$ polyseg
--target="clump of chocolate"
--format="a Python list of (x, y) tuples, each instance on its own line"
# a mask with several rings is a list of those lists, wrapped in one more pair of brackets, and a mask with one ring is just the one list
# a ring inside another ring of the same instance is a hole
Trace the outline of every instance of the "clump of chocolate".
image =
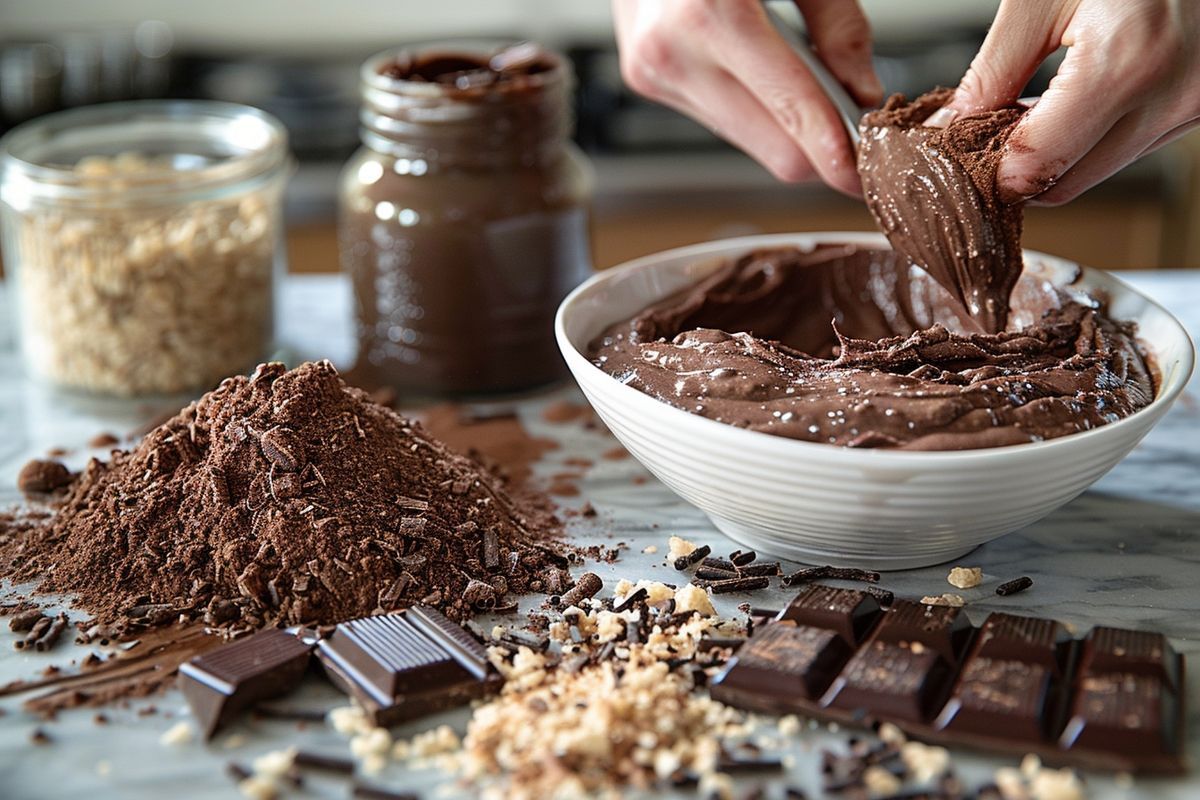
[(862, 117), (858, 167), (868, 207), (893, 247), (924, 269), (958, 300), (984, 332), (1004, 331), (1008, 317), (1010, 296), (1024, 267), (1020, 243), (1023, 207), (1000, 200), (996, 174), (1009, 138), (1026, 109), (1016, 105), (957, 119), (944, 128), (924, 124), (953, 98), (953, 89), (937, 89), (909, 102), (901, 95), (893, 95), (882, 108)]
[(102, 623), (161, 624), (183, 618), (228, 630), (272, 624), (323, 624), (425, 602), (458, 619), (471, 612), (462, 595), (473, 581), (491, 585), (496, 596), (525, 592), (567, 561), (545, 539), (558, 525), (543, 507), (514, 502), (500, 481), (471, 459), (453, 452), (410, 421), (347, 386), (327, 361), (287, 370), (280, 364), (261, 365), (252, 376), (230, 378), (153, 431), (133, 451), (114, 451), (111, 462), (92, 461), (69, 488), (59, 512), (43, 524), (0, 539), (0, 574), (20, 580), (41, 579), (40, 591), (69, 592)]

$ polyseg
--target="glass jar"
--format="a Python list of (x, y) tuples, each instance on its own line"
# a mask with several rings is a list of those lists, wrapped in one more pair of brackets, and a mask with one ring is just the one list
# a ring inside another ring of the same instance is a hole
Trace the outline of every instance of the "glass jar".
[[(455, 396), (511, 392), (547, 384), (566, 374), (554, 342), (553, 317), (559, 301), (591, 271), (587, 215), (592, 175), (582, 155), (570, 141), (572, 72), (565, 57), (527, 44), (508, 50), (446, 44), (382, 53), (367, 61), (362, 70), (361, 148), (347, 163), (340, 178), (339, 243), (341, 262), (354, 286), (359, 346), (358, 368), (367, 380), (393, 387), (406, 397)], [(520, 53), (516, 67), (509, 56)]]
[(0, 200), (5, 268), (11, 281), (21, 347), (29, 372), (63, 387), (124, 396), (189, 392), (210, 388), (226, 376), (248, 369), (269, 352), (272, 334), (274, 273), (283, 266), (282, 193), (290, 166), (285, 129), (271, 116), (250, 107), (216, 102), (140, 101), (98, 105), (53, 114), (19, 126), (0, 140)]

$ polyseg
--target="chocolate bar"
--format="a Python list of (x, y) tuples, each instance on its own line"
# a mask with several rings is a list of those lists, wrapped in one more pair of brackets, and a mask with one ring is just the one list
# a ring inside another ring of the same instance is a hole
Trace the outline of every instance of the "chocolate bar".
[(235, 715), (253, 704), (285, 694), (297, 686), (305, 673), (313, 650), (313, 644), (307, 643), (296, 636), (277, 629), (269, 629), (192, 658), (179, 667), (179, 686), (205, 738), (209, 738)]
[(889, 721), (919, 740), (1019, 755), (1035, 753), (1048, 763), (1115, 771), (1173, 774), (1183, 772), (1184, 662), (1162, 635), (1100, 626), (1078, 642), (1055, 620), (994, 613), (976, 630), (960, 608), (899, 601), (884, 611), (867, 592), (812, 585), (748, 640), (712, 682), (711, 696), (727, 704), (759, 712), (794, 713), (860, 726)]
[(368, 617), (339, 624), (330, 636), (318, 644), (318, 659), (334, 683), (356, 699), (379, 725), (390, 725), (458, 705), (498, 690), (502, 680), (489, 663), (484, 647), (466, 631), (433, 608), (416, 606), (402, 612)]

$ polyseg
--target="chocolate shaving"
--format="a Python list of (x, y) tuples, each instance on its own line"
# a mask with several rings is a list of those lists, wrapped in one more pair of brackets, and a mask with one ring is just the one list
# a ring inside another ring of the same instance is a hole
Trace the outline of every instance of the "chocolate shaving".
[(701, 545), (688, 554), (679, 557), (674, 560), (673, 565), (675, 569), (681, 571), (701, 561), (712, 552), (710, 545)]

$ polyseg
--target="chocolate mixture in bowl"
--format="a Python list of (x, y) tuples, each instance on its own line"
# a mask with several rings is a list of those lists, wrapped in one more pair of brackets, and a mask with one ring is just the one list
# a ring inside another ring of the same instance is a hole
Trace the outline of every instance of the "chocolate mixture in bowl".
[(133, 451), (115, 451), (109, 463), (93, 460), (66, 491), (57, 513), (42, 524), (0, 529), (0, 574), (18, 581), (40, 580), (39, 590), (70, 593), (99, 623), (140, 626), (192, 620), (228, 630), (275, 624), (329, 623), (421, 602), (439, 607), (455, 619), (504, 601), (505, 594), (527, 592), (565, 579), (565, 560), (553, 538), (559, 526), (544, 505), (515, 500), (497, 478), (470, 459), (451, 450), (410, 421), (347, 386), (327, 361), (287, 370), (280, 364), (264, 364), (250, 377), (231, 378), (153, 431)]
[(970, 318), (951, 295), (894, 251), (861, 249), (851, 245), (822, 245), (809, 252), (793, 248), (755, 251), (725, 264), (699, 283), (609, 328), (590, 348), (592, 362), (618, 380), (680, 409), (732, 425), (791, 438), (854, 447), (955, 450), (1033, 442), (1091, 429), (1128, 415), (1152, 402), (1154, 382), (1133, 338), (1132, 326), (1108, 319), (1101, 308), (1076, 302), (1062, 293), (1046, 293), (1032, 274), (1015, 293), (1020, 315), (1037, 321), (1021, 330), (994, 334), (971, 333)]
[(981, 330), (994, 333), (1005, 329), (1010, 295), (1022, 271), (1021, 235), (1022, 205), (1004, 203), (998, 196), (996, 174), (1006, 141), (1026, 109), (1011, 107), (957, 119), (945, 128), (926, 126), (925, 121), (952, 99), (953, 89), (938, 89), (907, 103), (902, 95), (893, 95), (882, 109), (863, 115), (858, 167), (868, 207), (893, 247), (930, 273), (964, 307)]

